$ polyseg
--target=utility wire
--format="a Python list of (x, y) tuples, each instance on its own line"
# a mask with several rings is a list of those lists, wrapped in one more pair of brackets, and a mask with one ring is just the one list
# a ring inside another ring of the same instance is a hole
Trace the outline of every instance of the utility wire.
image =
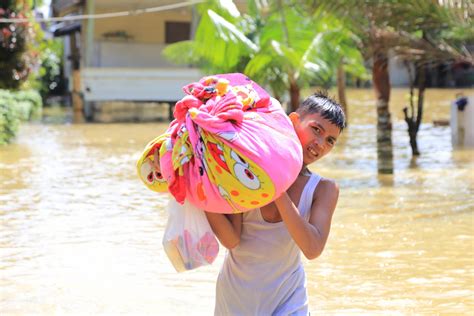
[[(205, 0), (193, 0), (195, 1), (190, 1), (173, 4), (134, 10), (115, 12), (87, 15), (76, 15), (61, 17), (39, 18), (34, 18), (35, 22), (54, 22), (69, 21), (91, 19), (99, 19), (120, 17), (131, 16), (139, 15), (149, 13), (170, 10), (188, 6), (200, 3)], [(28, 18), (0, 18), (0, 23), (22, 23), (29, 22), (32, 20)]]

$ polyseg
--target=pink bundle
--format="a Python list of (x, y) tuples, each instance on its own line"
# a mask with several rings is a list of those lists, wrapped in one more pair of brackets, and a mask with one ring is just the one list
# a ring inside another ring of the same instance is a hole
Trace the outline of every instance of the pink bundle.
[(302, 157), (301, 146), (290, 121), (277, 100), (270, 98), (267, 92), (244, 75), (237, 73), (211, 76), (183, 88), (187, 95), (176, 104), (174, 115), (176, 119), (171, 123), (166, 133), (149, 143), (137, 164), (140, 177), (150, 189), (160, 192), (168, 190), (178, 202), (182, 203), (187, 200), (197, 207), (211, 212), (224, 213), (242, 212), (263, 206), (271, 202), (287, 189), (294, 182), (302, 165)]

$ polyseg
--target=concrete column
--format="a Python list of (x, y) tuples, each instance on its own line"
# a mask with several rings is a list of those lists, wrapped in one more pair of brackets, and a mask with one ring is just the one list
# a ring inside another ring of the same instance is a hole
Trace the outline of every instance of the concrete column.
[[(94, 19), (90, 18), (87, 21), (87, 28), (85, 40), (85, 66), (88, 67), (92, 67), (93, 65), (94, 40)], [(87, 14), (92, 16), (95, 12), (95, 0), (87, 0), (86, 2), (86, 6)]]
[(83, 105), (84, 103), (81, 91), (81, 78), (80, 71), (78, 68), (77, 70), (73, 70), (72, 76), (73, 86), (72, 93), (73, 115), (73, 122), (76, 123), (80, 123), (84, 122)]
[[(83, 27), (83, 53), (82, 74), (85, 68), (89, 68), (94, 66), (94, 27), (95, 19), (89, 18), (86, 23), (86, 27)], [(87, 102), (83, 100), (83, 112), (86, 119), (90, 119), (93, 115), (93, 102)], [(86, 0), (86, 14), (91, 15), (95, 14), (95, 0)], [(81, 80), (82, 82), (82, 75)]]
[(195, 35), (197, 27), (199, 23), (200, 17), (198, 12), (197, 11), (196, 5), (192, 5), (191, 9), (192, 15), (191, 26), (190, 39), (193, 40), (195, 39)]
[(474, 94), (465, 97), (460, 95), (451, 105), (451, 116), (450, 121), (452, 141), (453, 146), (458, 147), (474, 147)]

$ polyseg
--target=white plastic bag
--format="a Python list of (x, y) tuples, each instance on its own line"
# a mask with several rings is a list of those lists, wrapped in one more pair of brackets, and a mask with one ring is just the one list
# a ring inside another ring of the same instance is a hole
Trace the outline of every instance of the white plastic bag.
[(194, 269), (201, 266), (211, 264), (218, 255), (219, 245), (204, 213), (204, 211), (197, 208), (186, 200), (184, 205), (177, 203), (171, 196), (168, 206), (169, 216), (162, 243), (165, 251), (174, 268), (179, 272)]

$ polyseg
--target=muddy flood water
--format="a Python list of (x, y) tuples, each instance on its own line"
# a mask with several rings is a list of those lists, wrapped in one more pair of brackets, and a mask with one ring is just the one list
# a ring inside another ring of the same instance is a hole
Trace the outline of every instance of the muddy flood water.
[[(167, 218), (167, 196), (149, 192), (136, 176), (135, 161), (147, 142), (165, 130), (167, 123), (131, 124), (81, 124), (42, 122), (22, 125), (15, 143), (0, 148), (0, 315), (213, 315), (215, 281), (225, 252), (223, 247), (214, 265), (181, 274), (176, 273), (164, 253), (161, 242)], [(305, 261), (312, 315), (395, 315), (440, 314), (473, 315), (474, 305), (474, 149), (452, 148), (450, 126), (433, 126), (433, 120), (449, 119), (450, 104), (459, 90), (428, 90), (423, 124), (419, 133), (420, 157), (412, 161), (402, 109), (406, 101), (407, 90), (393, 89), (391, 107), (394, 128), (393, 135), (395, 172), (393, 176), (377, 176), (374, 97), (371, 90), (348, 90), (350, 125), (331, 154), (310, 167), (314, 172), (336, 179), (342, 189), (327, 247), (321, 257), (313, 261)]]

